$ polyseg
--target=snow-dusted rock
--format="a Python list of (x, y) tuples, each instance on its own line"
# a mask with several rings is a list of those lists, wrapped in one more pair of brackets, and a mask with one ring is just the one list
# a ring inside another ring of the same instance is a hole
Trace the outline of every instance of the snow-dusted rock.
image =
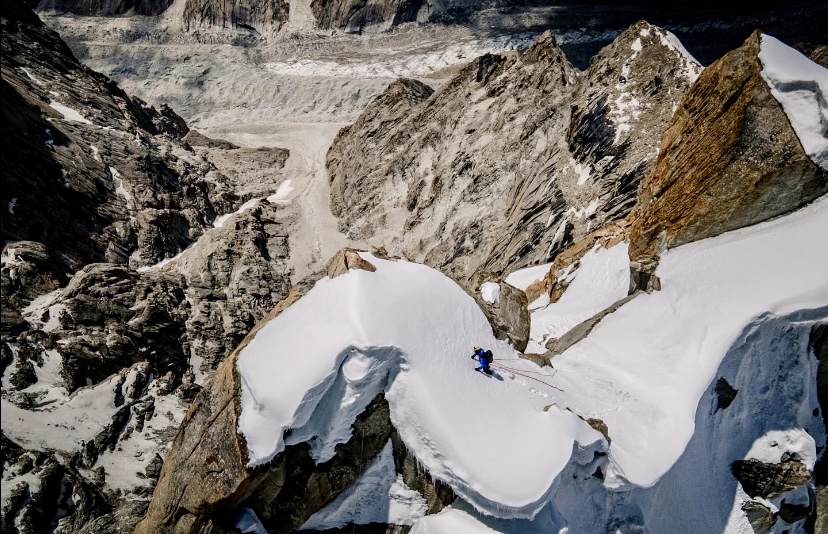
[(656, 157), (657, 140), (674, 107), (700, 68), (670, 33), (642, 22), (627, 30), (597, 56), (587, 73), (579, 73), (569, 64), (551, 34), (545, 34), (526, 51), (479, 57), (436, 93), (404, 91), (394, 84), (366, 110), (357, 122), (340, 133), (327, 155), (332, 187), (331, 205), (347, 235), (436, 267), (461, 279), (481, 269), (498, 273), (507, 268), (549, 261), (574, 241), (606, 222), (626, 215), (634, 203), (637, 185)]

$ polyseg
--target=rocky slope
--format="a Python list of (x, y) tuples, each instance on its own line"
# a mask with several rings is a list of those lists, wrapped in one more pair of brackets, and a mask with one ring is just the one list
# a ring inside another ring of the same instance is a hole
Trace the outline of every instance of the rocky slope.
[(58, 36), (15, 2), (4, 8), (3, 27), (3, 79), (5, 132), (22, 140), (5, 150), (3, 205), (8, 209), (1, 228), (5, 242), (26, 239), (43, 242), (66, 274), (96, 260), (140, 266), (155, 263), (182, 250), (199, 236), (215, 217), (217, 207), (227, 209), (235, 198), (220, 181), (204, 180), (210, 166), (187, 161), (172, 154), (174, 141), (188, 132), (183, 120), (165, 107), (160, 112), (126, 95), (108, 79), (80, 65)]
[(331, 206), (349, 236), (384, 246), (391, 252), (434, 265), (462, 279), (481, 269), (495, 272), (552, 259), (569, 244), (605, 222), (625, 216), (631, 208), (638, 184), (655, 160), (658, 135), (682, 95), (701, 69), (670, 34), (643, 22), (631, 27), (600, 53), (585, 74), (572, 68), (549, 33), (521, 54), (490, 55), (479, 58), (434, 94), (417, 82), (396, 82), (351, 126), (342, 130), (327, 155), (332, 188)]
[(190, 141), (223, 146), (218, 162), (255, 158), (250, 164), (235, 165), (229, 178), (182, 140), (188, 126), (168, 108), (158, 111), (126, 95), (112, 81), (80, 65), (55, 33), (49, 30), (23, 4), (14, 2), (2, 5), (4, 129), (19, 142), (4, 146), (3, 203), (9, 214), (3, 217), (2, 294), (3, 531), (38, 532), (57, 527), (72, 532), (106, 532), (131, 529), (144, 509), (159, 472), (162, 454), (199, 386), (260, 318), (288, 293), (292, 271), (286, 264), (289, 215), (284, 206), (268, 203), (216, 220), (217, 214), (233, 210), (250, 197), (273, 193), (288, 153), (281, 149), (247, 151), (192, 135)]

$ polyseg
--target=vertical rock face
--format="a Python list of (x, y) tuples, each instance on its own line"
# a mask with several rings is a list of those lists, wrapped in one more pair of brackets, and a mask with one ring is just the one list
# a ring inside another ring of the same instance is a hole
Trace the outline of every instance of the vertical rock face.
[(419, 13), (426, 7), (426, 2), (422, 0), (359, 0), (312, 0), (311, 8), (320, 28), (331, 29), (341, 29), (360, 32), (367, 26), (389, 26), (416, 21)]
[[(290, 288), (286, 223), (291, 210), (266, 203), (229, 218), (221, 228), (212, 228), (216, 212), (232, 212), (242, 200), (229, 191), (229, 179), (180, 140), (189, 131), (183, 120), (163, 105), (159, 111), (125, 94), (111, 80), (80, 65), (63, 42), (22, 3), (16, 0), (2, 3), (2, 109), (4, 137), (14, 141), (4, 147), (0, 198), (4, 211), (2, 222), (2, 352), (3, 451), (16, 450), (3, 472), (3, 530), (33, 533), (55, 529), (81, 533), (129, 531), (144, 511), (160, 470), (161, 456), (201, 382)], [(285, 163), (286, 151), (278, 151), (261, 164), (273, 175)], [(157, 265), (187, 248), (188, 252), (172, 262)]]
[(497, 272), (551, 259), (566, 246), (607, 221), (626, 216), (632, 206), (638, 184), (656, 157), (657, 138), (679, 99), (701, 68), (669, 33), (643, 22), (631, 27), (595, 58), (588, 72), (579, 74), (567, 61), (551, 34), (545, 34), (525, 52), (484, 56), (475, 60), (439, 91), (427, 98), (427, 91), (394, 85), (368, 108), (356, 123), (339, 134), (328, 154), (332, 210), (341, 218), (341, 231), (376, 246), (385, 246), (390, 252), (428, 263), (462, 279), (481, 269)]
[(773, 96), (761, 75), (762, 66), (758, 58), (761, 34), (756, 32), (740, 48), (729, 53), (705, 69), (685, 96), (662, 137), (658, 161), (641, 186), (638, 203), (631, 215), (630, 256), (633, 261), (656, 257), (663, 248), (673, 247), (753, 224), (793, 210), (828, 191), (828, 175), (806, 155), (781, 106)]
[(161, 14), (172, 4), (172, 0), (93, 0), (26, 0), (29, 6), (39, 11), (50, 10), (90, 16), (119, 15), (130, 13), (152, 16)]
[(289, 6), (288, 2), (281, 0), (184, 0), (183, 14), (181, 22), (186, 31), (190, 31), (212, 27), (252, 29), (260, 33), (278, 31), (288, 19)]

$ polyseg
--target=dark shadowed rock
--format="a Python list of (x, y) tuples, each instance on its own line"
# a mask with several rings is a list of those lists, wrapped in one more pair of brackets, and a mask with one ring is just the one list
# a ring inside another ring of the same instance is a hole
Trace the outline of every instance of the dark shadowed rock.
[(747, 494), (753, 497), (771, 498), (796, 488), (811, 481), (811, 475), (807, 467), (800, 461), (791, 459), (775, 464), (767, 463), (752, 459), (750, 460), (741, 460), (733, 462), (731, 469), (734, 476), (740, 483)]
[(743, 504), (741, 508), (748, 520), (755, 534), (768, 534), (773, 527), (776, 521), (776, 517), (768, 507), (760, 503), (753, 501), (748, 501)]
[(5, 148), (0, 202), (10, 208), (2, 220), (3, 241), (34, 241), (42, 244), (61, 274), (72, 273), (88, 263), (106, 261), (114, 263), (146, 265), (175, 254), (198, 237), (216, 216), (211, 198), (224, 196), (221, 176), (214, 172), (211, 182), (204, 179), (213, 168), (201, 162), (188, 162), (184, 148), (176, 140), (187, 132), (183, 120), (165, 107), (160, 112), (140, 101), (129, 98), (113, 81), (81, 65), (54, 31), (47, 29), (20, 0), (11, 0), (2, 6), (2, 111), (4, 135), (18, 140)]
[(368, 26), (380, 26), (387, 27), (417, 20), (419, 12), (425, 8), (427, 2), (422, 0), (313, 0), (310, 5), (319, 27), (327, 29), (341, 29), (352, 32), (360, 32)]

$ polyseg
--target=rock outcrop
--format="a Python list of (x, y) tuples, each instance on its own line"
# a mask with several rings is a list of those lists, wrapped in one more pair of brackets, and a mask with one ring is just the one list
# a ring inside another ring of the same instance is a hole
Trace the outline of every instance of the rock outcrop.
[(624, 217), (633, 206), (637, 186), (655, 159), (657, 138), (679, 99), (700, 69), (669, 33), (641, 21), (621, 35), (595, 58), (588, 72), (579, 74), (568, 62), (548, 32), (524, 52), (479, 57), (434, 94), (417, 82), (399, 81), (369, 107), (355, 124), (341, 132), (328, 152), (332, 211), (341, 218), (341, 231), (398, 255), (428, 263), (461, 280), (480, 270), (498, 272), (552, 259), (569, 245), (606, 222)]
[(181, 0), (183, 4), (182, 17), (180, 21), (186, 31), (192, 31), (213, 28), (252, 30), (259, 33), (277, 32), (288, 19), (289, 5), (285, 0), (235, 0), (231, 2), (220, 0)]
[(408, 22), (412, 22), (427, 17), (428, 5), (424, 0), (371, 0), (367, 1), (359, 0), (312, 0), (311, 8), (320, 28), (329, 29), (341, 29), (352, 32), (362, 32), (366, 27), (375, 26), (386, 28)]
[(828, 191), (828, 172), (815, 164), (805, 153), (783, 109), (761, 76), (762, 66), (758, 57), (762, 35), (757, 31), (740, 48), (729, 53), (705, 69), (683, 99), (662, 137), (659, 155), (654, 167), (641, 186), (638, 202), (630, 218), (630, 259), (637, 262), (653, 262), (663, 250), (753, 224), (794, 210)]
[(133, 14), (152, 16), (161, 14), (172, 4), (173, 0), (109, 0), (101, 2), (100, 0), (93, 1), (85, 0), (26, 0), (29, 6), (39, 11), (55, 11), (61, 13), (70, 13), (89, 16), (109, 16), (129, 14)]

